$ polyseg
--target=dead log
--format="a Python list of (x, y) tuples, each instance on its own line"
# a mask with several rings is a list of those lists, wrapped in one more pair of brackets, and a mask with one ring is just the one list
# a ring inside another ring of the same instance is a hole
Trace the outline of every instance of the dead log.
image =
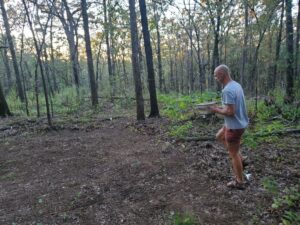
[(295, 134), (300, 133), (300, 129), (285, 129), (287, 130), (282, 130), (269, 132), (261, 133), (255, 133), (254, 136), (257, 137), (264, 137), (278, 135), (293, 134)]
[(203, 136), (201, 137), (185, 137), (176, 139), (176, 142), (184, 142), (199, 141), (212, 141), (216, 140), (215, 136)]
[[(300, 129), (285, 129), (287, 130), (282, 130), (269, 132), (263, 133), (256, 133), (252, 136), (257, 137), (264, 137), (278, 135), (278, 136), (288, 134), (296, 134), (300, 133)], [(176, 142), (183, 142), (200, 141), (212, 141), (216, 140), (215, 136), (200, 136), (198, 137), (184, 137), (176, 139)]]

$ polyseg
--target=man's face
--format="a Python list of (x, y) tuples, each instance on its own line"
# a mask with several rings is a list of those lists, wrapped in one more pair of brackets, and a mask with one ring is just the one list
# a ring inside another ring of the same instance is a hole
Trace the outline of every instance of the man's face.
[(214, 75), (215, 80), (221, 83), (223, 83), (225, 75), (221, 70), (215, 70)]

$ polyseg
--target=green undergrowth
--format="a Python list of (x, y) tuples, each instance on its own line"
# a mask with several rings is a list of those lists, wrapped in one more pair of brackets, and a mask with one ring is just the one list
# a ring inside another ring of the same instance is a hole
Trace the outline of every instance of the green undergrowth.
[(244, 143), (248, 146), (252, 148), (256, 148), (259, 144), (266, 143), (274, 143), (280, 140), (280, 137), (278, 133), (280, 131), (284, 132), (285, 130), (294, 129), (299, 129), (300, 127), (299, 120), (300, 122), (300, 107), (295, 104), (288, 104), (284, 103), (283, 96), (277, 93), (275, 99), (273, 103), (269, 105), (263, 100), (259, 100), (258, 103), (257, 111), (255, 111), (255, 102), (251, 101), (248, 101), (248, 112), (250, 116), (250, 124), (249, 129), (246, 130), (244, 137)]
[(202, 94), (198, 93), (195, 93), (190, 95), (172, 94), (160, 94), (159, 93), (158, 98), (161, 108), (161, 115), (167, 117), (173, 121), (178, 121), (187, 119), (189, 115), (195, 108), (196, 104), (199, 104), (204, 102), (213, 101), (219, 101), (219, 99), (216, 93), (212, 92), (206, 92)]
[[(96, 116), (111, 118), (124, 115), (132, 111), (135, 106), (135, 101), (128, 97), (114, 99), (112, 104), (110, 97), (99, 98), (99, 105), (96, 107), (92, 107), (89, 90), (82, 88), (77, 92), (75, 87), (65, 87), (53, 96), (49, 96), (49, 105), (50, 113), (53, 119), (59, 121), (61, 117), (64, 120), (75, 120), (83, 122), (88, 122)], [(26, 112), (26, 105), (19, 100), (15, 91), (11, 91), (6, 98), (11, 112), (16, 116), (21, 117), (25, 117), (34, 119), (38, 116), (36, 96), (34, 92), (27, 92), (28, 108), (29, 116)], [(46, 105), (44, 96), (41, 92), (39, 95), (39, 109), (41, 118), (46, 117)]]
[(183, 214), (177, 213), (171, 215), (169, 221), (170, 219), (169, 225), (197, 225), (199, 224), (195, 216), (187, 213)]
[[(264, 100), (259, 100), (257, 111), (255, 108), (255, 102), (247, 99), (247, 107), (250, 118), (250, 123), (249, 127), (246, 131), (242, 142), (247, 146), (254, 149), (263, 143), (275, 143), (281, 139), (277, 131), (284, 131), (288, 129), (300, 129), (299, 121), (300, 119), (300, 107), (298, 107), (294, 104), (285, 104), (281, 91), (274, 91), (272, 95), (275, 95), (273, 104), (267, 105)], [(185, 137), (193, 127), (193, 126), (189, 120), (197, 111), (195, 108), (196, 105), (204, 102), (213, 101), (220, 102), (220, 99), (216, 92), (206, 92), (202, 94), (196, 93), (190, 95), (170, 94), (159, 94), (158, 98), (160, 105), (160, 112), (162, 116), (169, 118), (172, 122), (169, 129), (170, 136), (175, 137)]]
[(273, 214), (276, 214), (280, 219), (283, 225), (296, 225), (300, 224), (300, 183), (287, 187), (282, 190), (276, 180), (272, 177), (265, 177), (262, 183), (265, 190), (269, 193), (272, 198), (271, 210)]
[(202, 94), (198, 93), (195, 93), (191, 95), (167, 94), (159, 94), (158, 99), (160, 106), (160, 112), (163, 117), (167, 117), (171, 122), (171, 124), (169, 127), (169, 132), (168, 132), (171, 137), (180, 138), (186, 137), (190, 132), (193, 128), (193, 124), (190, 120), (194, 115), (197, 110), (196, 105), (204, 102), (213, 101), (219, 101), (217, 94), (212, 92), (206, 92)]

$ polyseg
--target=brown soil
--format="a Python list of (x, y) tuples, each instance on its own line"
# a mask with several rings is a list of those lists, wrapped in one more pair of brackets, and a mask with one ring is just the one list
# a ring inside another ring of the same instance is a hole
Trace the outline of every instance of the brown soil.
[[(230, 190), (224, 185), (232, 178), (229, 160), (226, 151), (214, 141), (198, 142), (175, 142), (167, 136), (166, 127), (169, 122), (165, 119), (148, 119), (143, 123), (138, 123), (132, 118), (123, 118), (108, 120), (95, 119), (87, 124), (66, 123), (51, 131), (40, 121), (21, 120), (13, 123), (10, 119), (0, 119), (0, 225), (23, 224), (48, 224), (117, 225), (121, 224), (134, 225), (148, 225), (171, 224), (171, 217), (175, 214), (183, 214), (192, 215), (200, 224), (211, 225), (276, 224), (280, 221), (276, 213), (269, 211), (273, 198), (262, 186), (263, 177), (273, 176), (282, 188), (299, 182), (300, 172), (300, 164), (299, 137), (295, 136), (284, 137), (279, 144), (265, 144), (254, 150), (242, 147), (243, 154), (248, 156), (251, 162), (246, 171), (252, 175), (250, 183), (245, 190)], [(211, 124), (209, 133), (213, 134), (220, 124), (216, 122)], [(194, 123), (201, 128), (203, 121), (195, 120)]]

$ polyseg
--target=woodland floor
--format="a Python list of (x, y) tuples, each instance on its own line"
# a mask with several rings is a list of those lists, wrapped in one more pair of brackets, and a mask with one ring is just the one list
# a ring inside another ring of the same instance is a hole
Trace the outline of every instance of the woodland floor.
[[(252, 175), (250, 183), (245, 190), (229, 190), (225, 185), (232, 177), (227, 153), (216, 141), (177, 142), (168, 137), (166, 128), (169, 122), (165, 118), (148, 119), (143, 123), (137, 123), (134, 118), (128, 117), (107, 120), (95, 117), (92, 121), (85, 123), (73, 121), (60, 123), (56, 130), (49, 130), (43, 120), (0, 119), (0, 225), (25, 224), (48, 224), (117, 225), (121, 224), (132, 225), (169, 225), (173, 214), (185, 214), (194, 216), (201, 225), (279, 224), (280, 220), (277, 214), (270, 211), (272, 196), (262, 187), (262, 180), (266, 177), (274, 177), (281, 188), (300, 182), (300, 139), (298, 135), (281, 136), (279, 143), (266, 143), (253, 150), (242, 146), (242, 154), (248, 156), (251, 162), (246, 171)], [(193, 121), (195, 127), (199, 128), (198, 133), (213, 135), (223, 122), (216, 119), (207, 120), (199, 118)]]

